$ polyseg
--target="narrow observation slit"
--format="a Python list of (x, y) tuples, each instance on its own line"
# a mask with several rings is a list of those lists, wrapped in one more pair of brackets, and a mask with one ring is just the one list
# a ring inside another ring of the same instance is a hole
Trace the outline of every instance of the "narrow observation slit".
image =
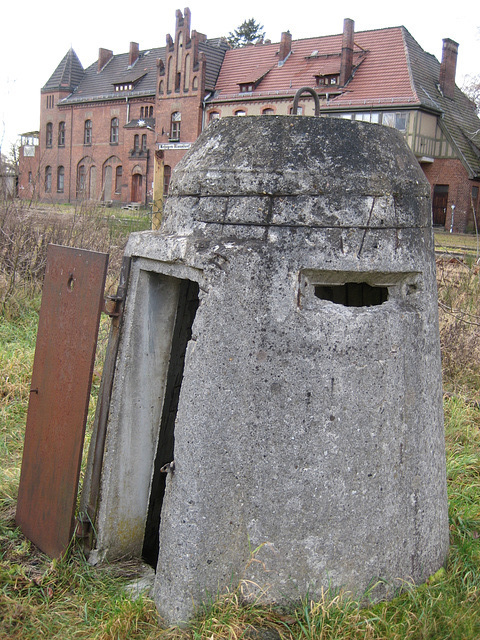
[(360, 283), (349, 282), (341, 285), (323, 284), (325, 285), (315, 285), (314, 290), (315, 296), (320, 299), (349, 307), (364, 307), (380, 305), (388, 299), (388, 287), (382, 286), (372, 286), (364, 282)]
[(192, 336), (192, 326), (199, 303), (198, 293), (199, 289), (198, 284), (189, 280), (181, 280), (169, 361), (164, 400), (161, 415), (157, 450), (154, 465), (147, 517), (145, 528), (142, 556), (147, 563), (156, 568), (159, 550), (159, 531), (161, 511), (165, 490), (167, 474), (160, 472), (163, 466), (173, 461), (174, 457), (174, 429), (184, 371), (185, 356), (188, 343)]

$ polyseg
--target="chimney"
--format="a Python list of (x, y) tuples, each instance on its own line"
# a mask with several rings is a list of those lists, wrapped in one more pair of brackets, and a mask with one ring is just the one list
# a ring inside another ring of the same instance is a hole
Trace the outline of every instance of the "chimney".
[(286, 32), (282, 32), (281, 37), (280, 47), (278, 55), (279, 57), (279, 67), (284, 62), (291, 52), (292, 37), (290, 32), (288, 31)]
[(443, 39), (442, 62), (441, 60), (439, 83), (440, 81), (440, 88), (444, 96), (454, 100), (456, 68), (459, 44), (448, 38)]
[(130, 67), (135, 63), (139, 56), (139, 44), (135, 42), (130, 42), (129, 57), (129, 65)]
[(99, 48), (98, 64), (97, 68), (97, 72), (100, 72), (113, 56), (113, 51), (102, 48)]
[(354, 29), (354, 21), (347, 18), (344, 21), (341, 58), (341, 62), (339, 84), (341, 86), (345, 86), (351, 77), (353, 66)]

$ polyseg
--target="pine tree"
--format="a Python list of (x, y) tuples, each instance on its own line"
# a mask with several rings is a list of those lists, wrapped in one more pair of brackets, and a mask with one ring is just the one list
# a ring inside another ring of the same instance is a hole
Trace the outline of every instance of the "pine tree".
[(254, 18), (244, 21), (234, 32), (230, 32), (227, 41), (234, 48), (239, 48), (262, 40), (265, 36), (265, 32), (262, 31), (263, 26), (256, 22)]

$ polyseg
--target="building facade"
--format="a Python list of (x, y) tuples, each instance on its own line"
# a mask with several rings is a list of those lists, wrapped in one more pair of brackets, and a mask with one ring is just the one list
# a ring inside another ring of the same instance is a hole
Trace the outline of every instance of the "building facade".
[[(480, 121), (470, 100), (455, 85), (458, 44), (445, 38), (441, 63), (424, 51), (403, 26), (355, 33), (353, 20), (345, 19), (342, 34), (294, 40), (289, 32), (283, 33), (278, 44), (267, 41), (232, 50), (223, 38), (210, 39), (192, 29), (190, 10), (184, 12), (176, 11), (175, 36), (167, 35), (165, 47), (140, 51), (138, 43), (130, 43), (129, 53), (114, 55), (112, 51), (100, 48), (98, 61), (85, 70), (71, 48), (42, 89), (39, 142), (36, 152), (37, 173), (24, 163), (25, 157), (21, 152), (19, 192), (23, 195), (33, 191), (28, 176), (37, 175), (34, 190), (40, 199), (56, 202), (88, 200), (122, 204), (152, 202), (155, 164), (161, 165), (165, 193), (174, 167), (211, 119), (229, 116), (292, 115), (294, 96), (301, 87), (312, 88), (319, 100), (320, 116), (350, 118), (394, 127), (401, 131), (424, 171), (432, 187), (434, 224), (458, 231), (474, 230), (479, 206), (480, 168)], [(301, 96), (296, 114), (313, 115), (315, 104), (310, 92)]]

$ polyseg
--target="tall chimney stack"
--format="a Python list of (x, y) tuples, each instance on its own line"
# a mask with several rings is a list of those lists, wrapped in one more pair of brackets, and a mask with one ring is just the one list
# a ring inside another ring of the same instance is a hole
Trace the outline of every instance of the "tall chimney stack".
[(107, 63), (113, 56), (113, 51), (111, 50), (105, 49), (103, 48), (99, 48), (99, 52), (98, 61), (97, 71), (100, 72)]
[(130, 42), (129, 57), (129, 65), (130, 67), (135, 63), (139, 56), (139, 44), (135, 42)]
[(291, 52), (292, 37), (290, 32), (289, 31), (285, 32), (282, 32), (281, 37), (280, 48), (278, 53), (279, 59), (279, 65), (283, 64), (283, 63)]
[(458, 43), (446, 37), (443, 41), (442, 59), (440, 69), (440, 79), (439, 77), (440, 87), (443, 95), (451, 99), (454, 99), (455, 89), (455, 81), (458, 50)]
[(344, 87), (345, 85), (351, 77), (353, 66), (354, 31), (354, 21), (348, 18), (344, 19), (343, 38), (342, 42), (341, 63), (339, 85)]

